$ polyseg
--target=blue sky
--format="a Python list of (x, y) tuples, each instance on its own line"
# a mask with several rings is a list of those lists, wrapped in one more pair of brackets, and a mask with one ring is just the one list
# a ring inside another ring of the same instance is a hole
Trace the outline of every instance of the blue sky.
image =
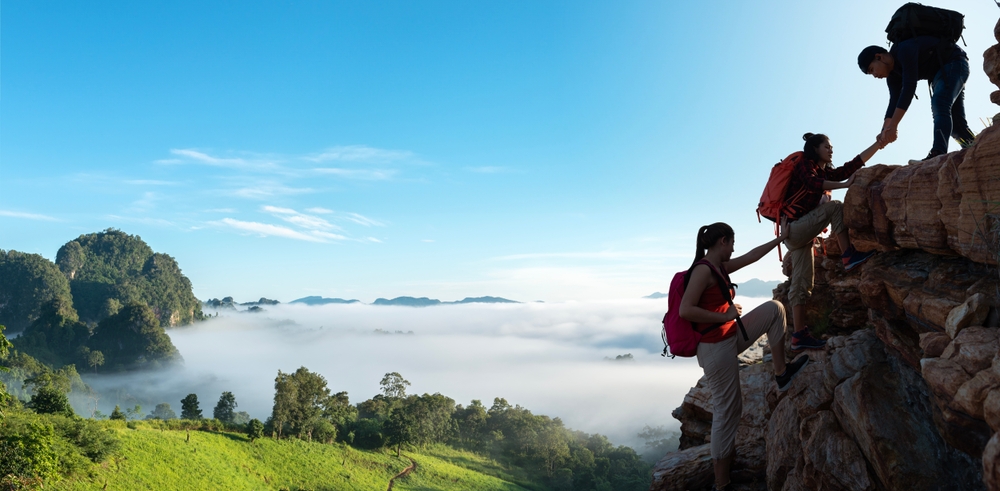
[[(874, 140), (887, 102), (885, 84), (860, 74), (854, 59), (862, 46), (884, 43), (884, 27), (896, 6), (887, 2), (270, 2), (83, 2), (5, 1), (0, 14), (0, 247), (54, 256), (61, 245), (79, 235), (114, 227), (140, 236), (156, 250), (175, 256), (201, 299), (231, 295), (242, 301), (264, 296), (287, 301), (309, 295), (362, 299), (408, 295), (450, 299), (483, 295), (550, 301), (635, 297), (666, 290), (670, 275), (691, 262), (694, 233), (699, 225), (724, 220), (737, 230), (737, 252), (769, 239), (770, 224), (757, 224), (754, 208), (771, 165), (801, 146), (802, 132), (829, 133), (838, 163), (848, 160)], [(988, 101), (992, 87), (982, 72), (982, 52), (995, 42), (992, 32), (1000, 11), (992, 0), (937, 2), (964, 13), (972, 74), (966, 90), (967, 113), (975, 132), (999, 109)], [(932, 120), (923, 83), (894, 143), (873, 161), (900, 164), (927, 154)], [(775, 254), (734, 277), (782, 279)]]

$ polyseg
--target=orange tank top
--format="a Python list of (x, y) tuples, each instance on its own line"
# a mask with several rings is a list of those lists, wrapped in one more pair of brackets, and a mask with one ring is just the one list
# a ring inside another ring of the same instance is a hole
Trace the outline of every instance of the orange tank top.
[[(711, 312), (724, 313), (729, 310), (729, 304), (723, 296), (718, 285), (716, 284), (707, 287), (702, 294), (697, 306)], [(702, 343), (715, 343), (726, 339), (736, 334), (736, 321), (732, 320), (727, 322), (703, 335), (700, 341)], [(720, 268), (720, 272), (729, 287), (731, 297), (735, 297), (735, 289), (731, 287), (731, 282), (727, 273), (724, 268)], [(695, 330), (701, 332), (715, 324), (713, 323), (692, 323)], [(713, 273), (711, 276), (713, 280), (718, 281)]]

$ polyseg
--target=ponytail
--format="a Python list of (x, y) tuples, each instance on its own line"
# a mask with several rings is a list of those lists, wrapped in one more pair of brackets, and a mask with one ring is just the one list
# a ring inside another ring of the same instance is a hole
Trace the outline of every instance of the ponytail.
[(732, 228), (727, 224), (722, 222), (718, 222), (710, 225), (702, 226), (698, 231), (696, 243), (696, 254), (692, 266), (705, 257), (707, 250), (714, 245), (721, 238), (730, 240), (734, 239), (735, 234)]

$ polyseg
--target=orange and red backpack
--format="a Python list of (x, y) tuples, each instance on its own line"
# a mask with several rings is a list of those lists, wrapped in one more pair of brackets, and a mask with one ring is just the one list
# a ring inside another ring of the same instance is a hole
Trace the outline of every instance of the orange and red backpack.
[[(795, 204), (804, 197), (806, 193), (805, 189), (799, 190), (791, 196), (787, 196), (789, 184), (795, 168), (805, 157), (802, 151), (793, 153), (773, 166), (766, 185), (763, 192), (757, 210), (758, 222), (762, 216), (775, 223), (775, 235), (779, 236), (779, 224), (782, 218), (795, 218)], [(780, 243), (778, 247), (779, 261), (781, 258)]]

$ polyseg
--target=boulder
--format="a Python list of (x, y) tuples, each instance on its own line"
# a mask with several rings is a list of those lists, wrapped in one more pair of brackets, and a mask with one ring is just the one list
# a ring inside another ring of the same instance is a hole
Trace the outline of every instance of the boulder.
[(987, 398), (990, 393), (1000, 388), (1000, 373), (991, 368), (981, 371), (965, 383), (957, 390), (953, 402), (953, 407), (971, 416), (980, 420), (985, 420), (984, 405)]
[(982, 489), (982, 480), (978, 461), (948, 446), (939, 434), (933, 418), (933, 406), (930, 402), (926, 385), (918, 374), (909, 367), (890, 356), (886, 361), (867, 365), (836, 388), (833, 408), (839, 422), (845, 433), (855, 441), (882, 486), (888, 490), (967, 490)]
[(954, 361), (961, 366), (967, 372), (972, 375), (991, 366), (993, 359), (1000, 348), (1000, 342), (997, 328), (970, 327), (961, 331), (943, 352), (941, 357)]
[(791, 397), (785, 397), (778, 404), (771, 416), (767, 429), (766, 442), (767, 461), (766, 472), (766, 480), (768, 489), (782, 489), (790, 472), (797, 467), (801, 468), (799, 462), (802, 458), (802, 447), (799, 437), (800, 420), (798, 416), (798, 411)]
[(949, 336), (953, 338), (957, 336), (959, 331), (971, 325), (983, 325), (990, 311), (990, 306), (987, 302), (986, 296), (981, 293), (976, 293), (970, 297), (964, 302), (950, 311), (947, 317), (945, 325), (945, 329)]
[(1000, 129), (993, 125), (980, 132), (975, 146), (908, 166), (874, 166), (858, 171), (858, 176), (845, 197), (844, 218), (856, 246), (887, 251), (903, 248), (918, 249), (941, 255), (961, 255), (977, 263), (996, 264), (997, 237), (990, 235), (996, 221), (992, 203), (1000, 202), (1000, 182), (992, 178), (1000, 172)]
[(983, 478), (986, 488), (990, 491), (1000, 491), (1000, 432), (993, 435), (989, 441), (983, 453)]
[(710, 489), (714, 482), (714, 473), (710, 447), (709, 443), (668, 454), (655, 465), (652, 472), (652, 483), (649, 491), (674, 491), (703, 490)]
[(876, 489), (874, 481), (870, 476), (864, 459), (857, 445), (841, 429), (833, 412), (829, 411), (820, 411), (803, 420), (800, 427), (800, 439), (802, 443), (803, 463), (802, 468), (803, 484), (809, 489), (820, 491), (864, 491)]
[(882, 345), (871, 329), (859, 330), (848, 337), (833, 338), (829, 344), (832, 351), (827, 362), (824, 366), (824, 383), (826, 390), (832, 393), (835, 387), (844, 380), (854, 375), (864, 367), (873, 362), (884, 360), (885, 356)]
[(931, 391), (946, 401), (951, 401), (954, 397), (960, 387), (970, 380), (971, 377), (957, 362), (944, 358), (931, 358), (921, 360), (921, 372), (925, 380)]
[(992, 431), (996, 432), (1000, 432), (1000, 389), (995, 388), (987, 394), (983, 404), (984, 416), (985, 421)]
[(951, 341), (952, 338), (947, 333), (933, 332), (919, 334), (920, 346), (923, 352), (923, 358), (934, 358), (939, 357)]

